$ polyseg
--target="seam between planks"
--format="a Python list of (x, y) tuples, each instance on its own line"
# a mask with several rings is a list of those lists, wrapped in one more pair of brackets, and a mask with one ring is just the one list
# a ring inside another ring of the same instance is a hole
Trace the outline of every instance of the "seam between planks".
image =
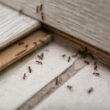
[(49, 83), (39, 91), (35, 94), (23, 104), (16, 109), (17, 110), (31, 110), (46, 98), (54, 92), (66, 82), (73, 76), (76, 74), (87, 65), (85, 64), (79, 68), (75, 69), (74, 69), (76, 65), (75, 63), (81, 60), (77, 59), (74, 63), (58, 76), (55, 78)]

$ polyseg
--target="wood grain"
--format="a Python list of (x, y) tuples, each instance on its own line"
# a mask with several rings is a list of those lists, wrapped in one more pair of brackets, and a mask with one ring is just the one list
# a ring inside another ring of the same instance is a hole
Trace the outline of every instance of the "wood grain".
[[(24, 13), (45, 23), (60, 30), (73, 36), (90, 44), (109, 53), (110, 53), (110, 42), (109, 44), (110, 39), (109, 34), (110, 36), (110, 19), (109, 21), (110, 15), (110, 1), (108, 0), (66, 0), (24, 0), (0, 0), (1, 2), (10, 6), (14, 8), (15, 9), (19, 10), (22, 8)], [(42, 21), (41, 17), (41, 13), (37, 14), (36, 13), (36, 6), (41, 5), (39, 4), (43, 4), (44, 6), (43, 12), (44, 14), (44, 18), (46, 18)]]
[(28, 34), (29, 33), (37, 29), (38, 27), (39, 29), (40, 24), (37, 20), (31, 19), (31, 18), (21, 14), (21, 13), (16, 12), (16, 11), (9, 8), (0, 4), (0, 49), (1, 49), (12, 43)]
[[(16, 43), (5, 49), (0, 52), (0, 71), (7, 67), (8, 66), (21, 58), (26, 55), (38, 48), (49, 42), (51, 39), (51, 35), (49, 35), (41, 31), (38, 31), (36, 32), (31, 35), (30, 35), (22, 40), (21, 40)], [(41, 42), (42, 41), (44, 42)]]

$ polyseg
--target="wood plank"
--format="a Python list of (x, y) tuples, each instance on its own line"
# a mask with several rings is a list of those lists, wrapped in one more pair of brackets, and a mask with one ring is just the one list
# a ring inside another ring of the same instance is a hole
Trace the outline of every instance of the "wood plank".
[[(8, 68), (7, 68), (3, 71), (0, 72), (0, 94), (1, 92), (0, 109), (3, 110), (14, 110), (22, 104), (41, 89), (42, 88), (45, 86), (52, 80), (59, 75), (73, 64), (73, 62), (78, 58), (71, 58), (71, 60), (69, 63), (67, 60), (68, 57), (73, 55), (75, 51), (73, 45), (72, 45), (73, 43), (65, 39), (60, 37), (61, 36), (54, 35), (54, 40), (47, 45), (46, 45), (38, 50), (36, 50), (32, 53), (25, 57), (19, 61), (15, 63)], [(41, 55), (41, 53), (44, 53), (44, 57), (43, 60), (41, 60), (36, 56)], [(31, 66), (32, 70), (32, 73), (29, 73), (28, 68), (28, 66)], [(66, 54), (67, 56), (67, 57), (63, 58), (62, 59), (62, 54)], [(37, 60), (42, 62), (43, 64), (41, 65), (36, 62)], [(25, 72), (26, 73), (26, 77), (25, 81), (23, 78)]]
[(0, 52), (0, 71), (2, 70), (11, 64), (23, 57), (36, 49), (44, 45), (50, 41), (51, 39), (51, 35), (48, 35), (48, 34), (41, 31), (38, 31), (28, 36), (22, 40), (21, 40), (10, 46)]
[[(109, 53), (110, 55), (110, 42), (109, 44), (110, 39), (109, 34), (110, 36), (110, 19), (109, 21), (110, 15), (110, 1), (108, 0), (100, 0), (102, 1), (97, 0), (93, 1), (94, 0), (67, 0), (69, 1), (63, 0), (41, 0), (35, 1), (37, 0), (0, 0), (1, 2), (6, 4), (18, 10), (20, 10), (22, 7), (24, 13), (43, 22), (64, 32), (73, 36), (90, 44), (100, 49)], [(36, 6), (41, 5), (39, 4), (43, 4), (44, 6), (43, 11), (45, 20), (42, 20), (41, 13), (37, 14), (36, 13)]]
[(26, 16), (21, 13), (19, 13), (5, 6), (0, 4), (0, 49), (1, 49), (12, 43), (21, 38), (25, 36), (31, 32), (35, 30), (40, 27), (40, 23), (38, 21)]

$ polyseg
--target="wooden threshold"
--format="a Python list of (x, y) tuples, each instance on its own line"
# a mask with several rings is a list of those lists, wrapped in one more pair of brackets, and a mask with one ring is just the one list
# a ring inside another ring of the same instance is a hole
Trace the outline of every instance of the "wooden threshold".
[(23, 57), (36, 49), (37, 49), (42, 46), (49, 42), (50, 40), (51, 42), (51, 35), (46, 33), (41, 30), (40, 30), (36, 32), (35, 32), (32, 34), (17, 42), (6, 48), (0, 52), (0, 71), (4, 69), (11, 64)]

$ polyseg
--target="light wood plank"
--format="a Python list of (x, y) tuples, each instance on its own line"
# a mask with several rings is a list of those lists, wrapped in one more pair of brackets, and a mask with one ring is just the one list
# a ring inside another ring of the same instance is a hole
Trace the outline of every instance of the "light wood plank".
[(22, 40), (21, 40), (10, 46), (4, 50), (0, 52), (0, 71), (2, 70), (11, 64), (23, 57), (36, 49), (44, 45), (50, 41), (51, 39), (51, 35), (47, 35), (47, 34), (41, 31), (38, 31), (28, 36)]
[[(6, 4), (18, 10), (22, 8), (24, 11), (24, 13), (35, 18), (40, 20), (41, 21), (58, 29), (71, 35), (92, 45), (109, 53), (110, 53), (110, 42), (109, 44), (110, 39), (109, 34), (110, 36), (110, 19), (109, 21), (110, 15), (110, 1), (108, 0), (94, 0), (96, 1), (90, 0), (67, 0), (69, 1), (63, 0), (37, 0), (39, 1), (33, 0), (4, 0), (0, 0), (1, 2)], [(45, 5), (43, 11), (45, 20), (43, 21), (42, 21), (41, 16), (40, 14), (36, 14), (36, 6), (40, 5), (41, 4)]]
[(19, 13), (7, 7), (0, 4), (0, 49), (1, 49), (12, 43), (28, 34), (29, 33), (35, 30), (40, 27), (40, 23), (38, 21), (24, 15), (21, 14), (23, 13)]

